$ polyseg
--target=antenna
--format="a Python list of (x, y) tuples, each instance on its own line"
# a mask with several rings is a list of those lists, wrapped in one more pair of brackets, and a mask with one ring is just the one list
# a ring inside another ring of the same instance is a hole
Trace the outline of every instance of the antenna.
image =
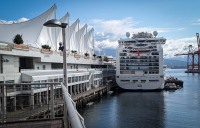
[(129, 38), (130, 37), (130, 33), (128, 32), (126, 32), (126, 37)]
[(154, 31), (153, 34), (155, 37), (159, 34), (158, 33), (157, 31)]

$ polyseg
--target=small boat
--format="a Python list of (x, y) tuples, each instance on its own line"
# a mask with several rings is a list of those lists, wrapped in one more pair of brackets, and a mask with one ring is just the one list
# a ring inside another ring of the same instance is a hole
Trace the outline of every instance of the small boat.
[(170, 77), (165, 80), (164, 88), (165, 90), (174, 89), (178, 89), (183, 88), (183, 81), (178, 79), (174, 77)]

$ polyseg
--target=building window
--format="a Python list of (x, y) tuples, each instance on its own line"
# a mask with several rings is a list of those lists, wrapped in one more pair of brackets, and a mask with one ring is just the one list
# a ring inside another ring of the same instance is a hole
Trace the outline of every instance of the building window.
[(63, 82), (63, 78), (59, 78), (59, 82)]
[(87, 87), (89, 87), (89, 82), (86, 83)]
[(75, 82), (75, 77), (72, 77), (72, 83)]
[(68, 83), (71, 83), (71, 77), (68, 77)]
[(79, 76), (75, 77), (75, 82), (78, 82), (78, 77)]
[(43, 70), (45, 70), (46, 66), (44, 64), (43, 66)]
[(82, 81), (84, 81), (84, 76), (82, 76)]

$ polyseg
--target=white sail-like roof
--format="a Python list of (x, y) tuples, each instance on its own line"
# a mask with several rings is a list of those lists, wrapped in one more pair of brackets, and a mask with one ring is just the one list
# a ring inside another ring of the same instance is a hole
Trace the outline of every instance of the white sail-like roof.
[(76, 44), (75, 44), (78, 49), (79, 54), (80, 53), (84, 53), (85, 49), (84, 44), (84, 34), (86, 33), (87, 25), (86, 23), (80, 30), (76, 32)]
[[(56, 29), (56, 36), (54, 37), (57, 37), (56, 42), (55, 41), (56, 45), (55, 43), (56, 49), (57, 51), (59, 47), (59, 43), (62, 42), (63, 42), (62, 35), (62, 29), (58, 27)], [(70, 15), (67, 11), (66, 15), (63, 16), (60, 20), (61, 23), (67, 23), (69, 26), (69, 17)], [(67, 27), (68, 27), (68, 26), (67, 25)], [(68, 48), (68, 47), (67, 46), (67, 48)]]
[(94, 36), (93, 35), (94, 29), (92, 28), (91, 30), (84, 35), (84, 49), (85, 51), (83, 52), (87, 52), (91, 55), (95, 54), (94, 53)]
[(66, 41), (67, 39), (66, 43), (67, 41), (66, 48), (70, 51), (74, 50), (78, 51), (78, 48), (76, 46), (76, 33), (78, 30), (78, 28), (80, 20), (78, 18), (70, 27), (69, 26), (67, 30), (66, 28)]
[[(40, 46), (40, 43), (42, 43), (43, 39), (44, 41), (48, 40), (44, 38), (48, 38), (50, 37), (46, 37), (46, 33), (43, 33), (42, 31), (43, 27), (43, 23), (44, 23), (51, 18), (52, 15), (56, 8), (56, 5), (54, 5), (48, 10), (42, 14), (35, 18), (27, 21), (18, 23), (10, 24), (0, 24), (0, 41), (4, 42), (8, 42), (12, 43), (13, 42), (13, 38), (18, 34), (22, 35), (22, 37), (25, 43), (27, 42), (28, 43), (34, 46), (36, 46), (34, 45)], [(45, 36), (43, 36), (44, 34)], [(39, 40), (40, 42), (38, 42)], [(40, 38), (41, 37), (43, 38)]]
[[(28, 44), (40, 48), (43, 44), (47, 44), (54, 50), (58, 50), (59, 44), (59, 42), (63, 42), (62, 35), (62, 29), (59, 27), (47, 27), (42, 25), (48, 20), (56, 18), (54, 14), (55, 14), (56, 9), (56, 5), (53, 5), (52, 7), (42, 14), (30, 20), (18, 23), (8, 24), (3, 24), (5, 23), (0, 24), (0, 42), (3, 43), (7, 44), (9, 43), (13, 43), (13, 38), (18, 34), (22, 35), (23, 41), (24, 39), (24, 44)], [(79, 30), (80, 21), (78, 18), (74, 23), (70, 25), (69, 22), (69, 18), (70, 16), (68, 12), (67, 14), (63, 16), (60, 20), (63, 23), (67, 23), (68, 24), (66, 30), (65, 28), (66, 46), (67, 50), (71, 51), (74, 50), (83, 55), (87, 52), (91, 55), (94, 54), (94, 37), (93, 35), (94, 29), (91, 29), (88, 33), (87, 30), (87, 24), (86, 24), (82, 27)]]

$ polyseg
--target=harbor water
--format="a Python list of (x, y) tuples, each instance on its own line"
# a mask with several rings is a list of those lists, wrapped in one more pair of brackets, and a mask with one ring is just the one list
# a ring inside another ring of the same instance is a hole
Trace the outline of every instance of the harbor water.
[(87, 128), (199, 128), (200, 126), (200, 74), (190, 74), (184, 73), (185, 69), (167, 69), (165, 75), (166, 76), (173, 76), (184, 81), (184, 87), (175, 91), (148, 92), (125, 92), (112, 95), (105, 98), (98, 102), (97, 102), (81, 111), (81, 115), (85, 118), (85, 124)]

